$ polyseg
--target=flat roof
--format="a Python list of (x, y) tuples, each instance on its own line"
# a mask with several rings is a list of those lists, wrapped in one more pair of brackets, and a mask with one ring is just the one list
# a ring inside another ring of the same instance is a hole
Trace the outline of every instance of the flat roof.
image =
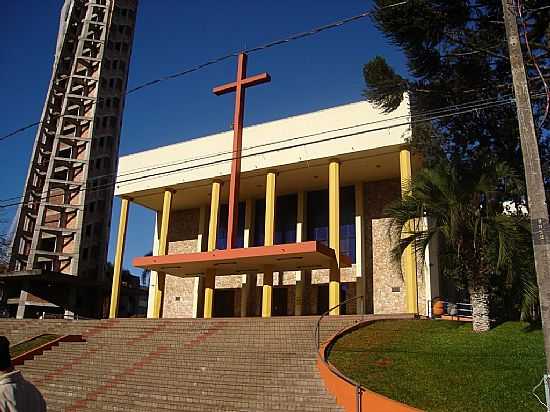
[[(400, 146), (406, 143), (410, 133), (410, 113), (407, 95), (400, 106), (392, 113), (384, 113), (369, 102), (362, 101), (246, 127), (243, 132), (243, 147), (242, 170), (243, 178), (265, 170), (303, 164), (313, 165), (319, 161), (337, 156), (356, 158), (366, 151), (391, 152), (398, 151)], [(119, 163), (115, 195), (133, 197), (145, 196), (166, 187), (178, 189), (198, 187), (216, 178), (226, 179), (230, 174), (233, 130), (227, 131), (121, 157)]]

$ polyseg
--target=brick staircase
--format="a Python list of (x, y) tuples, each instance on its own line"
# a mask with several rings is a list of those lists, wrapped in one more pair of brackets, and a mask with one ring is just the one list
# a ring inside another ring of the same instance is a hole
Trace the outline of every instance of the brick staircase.
[[(342, 411), (326, 391), (315, 366), (316, 352), (314, 334), (317, 317), (275, 317), (268, 319), (255, 318), (233, 319), (162, 319), (158, 320), (124, 319), (96, 321), (30, 320), (0, 320), (0, 334), (5, 334), (14, 342), (42, 333), (81, 334), (87, 339), (85, 343), (64, 343), (20, 367), (25, 377), (37, 385), (46, 399), (49, 411), (152, 411)], [(327, 317), (322, 321), (321, 342), (337, 331), (361, 319), (354, 316)]]

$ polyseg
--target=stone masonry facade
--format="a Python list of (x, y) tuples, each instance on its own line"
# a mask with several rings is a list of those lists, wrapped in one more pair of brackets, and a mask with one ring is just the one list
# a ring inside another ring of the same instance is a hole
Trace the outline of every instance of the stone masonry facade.
[[(383, 216), (386, 205), (400, 197), (400, 183), (398, 179), (365, 183), (365, 217), (364, 221), (365, 267), (365, 279), (366, 309), (367, 313), (383, 314), (404, 313), (406, 291), (400, 264), (392, 258), (391, 250), (394, 244), (390, 233), (389, 220)], [(203, 315), (197, 307), (203, 296), (195, 296), (201, 293), (200, 278), (182, 278), (167, 274), (163, 307), (163, 316), (171, 318), (183, 318)], [(196, 209), (175, 211), (170, 218), (169, 243), (168, 254), (191, 253), (198, 251), (199, 220), (200, 210)], [(322, 286), (328, 284), (329, 273), (328, 269), (319, 269), (301, 275), (312, 280), (305, 283), (304, 293), (303, 314), (315, 314), (319, 312), (318, 306), (319, 291)], [(244, 291), (243, 285), (247, 280), (240, 274), (229, 276), (217, 276), (215, 284), (216, 290), (234, 290), (234, 311), (227, 316), (240, 316), (242, 295)], [(287, 299), (286, 315), (293, 315), (296, 292), (296, 272), (274, 273), (274, 289), (285, 288)], [(251, 276), (254, 290), (249, 294), (250, 298), (246, 312), (250, 316), (258, 316), (261, 311), (261, 288), (263, 284), (263, 275)], [(342, 268), (341, 273), (342, 287), (346, 289), (348, 299), (358, 293), (355, 263), (349, 268)], [(425, 310), (424, 300), (425, 292), (424, 276), (421, 270), (417, 270), (419, 308), (422, 314)], [(355, 313), (356, 303), (351, 303), (346, 306), (346, 313)]]

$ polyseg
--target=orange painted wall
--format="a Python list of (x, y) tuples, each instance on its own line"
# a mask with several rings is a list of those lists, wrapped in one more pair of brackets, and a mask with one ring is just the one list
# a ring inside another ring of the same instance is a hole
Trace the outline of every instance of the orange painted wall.
[[(327, 349), (336, 339), (349, 331), (365, 325), (372, 321), (367, 321), (342, 331), (333, 337), (325, 344), (320, 349), (318, 354), (317, 363), (318, 369), (328, 391), (335, 397), (338, 404), (344, 408), (346, 412), (357, 412), (356, 387), (350, 382), (344, 378), (342, 374), (326, 360)], [(391, 399), (362, 387), (361, 388), (361, 407), (360, 412), (417, 412), (421, 410)]]

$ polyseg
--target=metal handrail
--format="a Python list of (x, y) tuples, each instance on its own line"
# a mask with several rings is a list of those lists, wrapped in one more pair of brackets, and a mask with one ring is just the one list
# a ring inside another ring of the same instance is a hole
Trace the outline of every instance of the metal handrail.
[[(317, 351), (320, 349), (320, 324), (323, 318), (327, 315), (333, 310), (352, 301), (363, 299), (363, 304), (364, 302), (364, 297), (363, 295), (359, 295), (352, 298), (347, 299), (331, 308), (330, 308), (321, 315), (317, 322), (315, 330), (315, 334)], [(364, 314), (361, 315), (364, 317)]]
[[(317, 356), (319, 356), (320, 342), (320, 324), (323, 318), (327, 315), (333, 310), (339, 307), (348, 303), (356, 300), (363, 299), (363, 306), (365, 303), (363, 294), (352, 298), (347, 299), (331, 308), (330, 308), (320, 316), (317, 322), (315, 330), (315, 334), (317, 351)], [(345, 379), (349, 382), (355, 386), (356, 412), (360, 412), (362, 407), (361, 403), (362, 399), (361, 397), (362, 393), (362, 388), (359, 383), (351, 379), (346, 377)], [(364, 313), (362, 313), (362, 320), (364, 320)]]

